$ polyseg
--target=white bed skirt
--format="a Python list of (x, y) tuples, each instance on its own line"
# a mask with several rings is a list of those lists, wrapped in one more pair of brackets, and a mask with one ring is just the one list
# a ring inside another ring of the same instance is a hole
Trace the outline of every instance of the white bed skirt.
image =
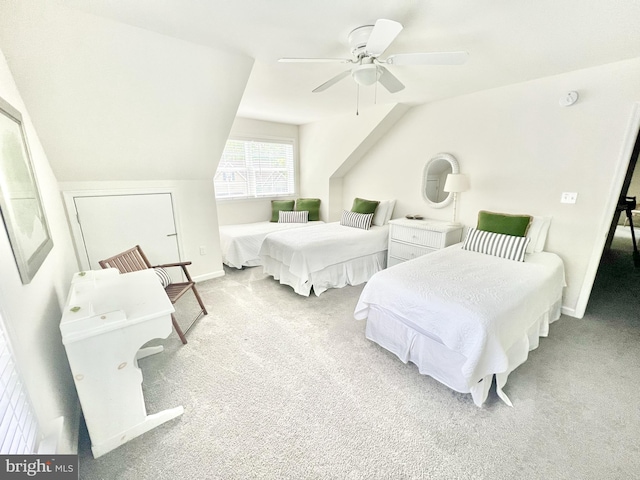
[(263, 272), (272, 276), (281, 283), (292, 287), (296, 293), (309, 297), (312, 287), (317, 297), (329, 288), (341, 288), (347, 285), (358, 285), (366, 282), (377, 272), (383, 270), (386, 266), (387, 251), (385, 250), (374, 254), (361, 257), (345, 262), (330, 266), (312, 273), (306, 278), (300, 278), (290, 272), (288, 266), (270, 257), (263, 257)]
[(452, 389), (461, 393), (471, 393), (474, 403), (480, 407), (487, 397), (495, 374), (497, 395), (511, 407), (512, 403), (503, 391), (510, 373), (528, 359), (528, 352), (539, 347), (539, 338), (548, 336), (550, 323), (560, 318), (562, 301), (560, 297), (527, 331), (507, 352), (508, 360), (508, 367), (506, 371), (493, 373), (471, 384), (462, 374), (462, 367), (467, 360), (463, 355), (448, 348), (439, 339), (414, 330), (391, 312), (374, 305), (370, 306), (366, 323), (365, 334), (367, 338), (393, 353), (404, 363), (411, 362), (417, 366), (420, 373), (432, 377)]

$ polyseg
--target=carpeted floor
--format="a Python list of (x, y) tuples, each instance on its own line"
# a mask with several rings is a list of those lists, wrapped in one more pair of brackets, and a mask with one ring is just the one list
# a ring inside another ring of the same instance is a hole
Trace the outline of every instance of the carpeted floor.
[[(364, 323), (353, 320), (352, 313), (362, 287), (329, 290), (319, 297), (304, 298), (262, 274), (260, 268), (226, 271), (226, 276), (198, 284), (210, 312), (189, 334), (189, 345), (182, 347), (175, 333), (162, 342), (166, 352), (141, 360), (148, 413), (183, 404), (185, 414), (94, 460), (86, 430), (82, 429), (80, 447), (80, 478), (89, 480), (240, 479), (623, 479), (640, 478), (640, 319), (640, 269), (634, 269), (629, 250), (612, 250), (603, 260), (586, 316), (581, 320), (563, 317), (551, 326), (551, 334), (510, 377), (506, 390), (515, 407), (509, 408), (492, 392), (483, 408), (476, 407), (469, 396), (453, 392), (364, 338)], [(181, 313), (193, 309), (188, 300), (180, 306)]]

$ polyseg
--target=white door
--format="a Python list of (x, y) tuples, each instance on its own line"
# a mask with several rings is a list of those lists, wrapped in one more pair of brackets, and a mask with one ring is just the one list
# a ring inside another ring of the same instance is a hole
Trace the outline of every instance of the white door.
[(90, 269), (100, 269), (98, 262), (140, 244), (146, 256), (153, 265), (180, 261), (177, 233), (174, 217), (172, 198), (171, 193), (152, 193), (146, 194), (79, 196), (73, 197), (86, 255)]

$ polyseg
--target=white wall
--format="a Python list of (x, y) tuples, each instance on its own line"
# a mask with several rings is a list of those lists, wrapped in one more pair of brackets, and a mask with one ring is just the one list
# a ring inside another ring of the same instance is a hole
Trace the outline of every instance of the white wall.
[(5, 59), (4, 54), (0, 50), (0, 96), (21, 112), (26, 130), (27, 141), (31, 152), (35, 172), (54, 244), (53, 249), (31, 282), (26, 285), (22, 285), (4, 225), (0, 229), (0, 311), (9, 331), (10, 340), (14, 348), (18, 365), (26, 384), (39, 421), (45, 430), (51, 421), (61, 416), (66, 419), (59, 453), (74, 453), (77, 448), (77, 431), (79, 415), (79, 406), (59, 328), (62, 308), (66, 302), (70, 278), (77, 268), (56, 180)]
[[(423, 165), (438, 152), (449, 152), (459, 160), (461, 172), (470, 176), (471, 189), (460, 196), (458, 218), (465, 225), (474, 225), (479, 209), (507, 212), (554, 216), (546, 250), (558, 253), (565, 262), (567, 281), (564, 300), (565, 312), (581, 316), (584, 308), (582, 294), (589, 294), (597, 264), (613, 213), (609, 198), (618, 196), (626, 166), (620, 171), (618, 163), (630, 160), (622, 150), (635, 102), (640, 101), (640, 58), (454, 98), (414, 108), (399, 121), (394, 129), (371, 150), (367, 156), (344, 177), (344, 208), (348, 207), (354, 195), (377, 199), (398, 198), (394, 218), (410, 213), (420, 213), (429, 218), (451, 220), (452, 206), (441, 210), (430, 208), (420, 194)], [(558, 98), (569, 90), (579, 90), (580, 101), (572, 107), (559, 107)], [(561, 192), (578, 192), (578, 201), (575, 205), (559, 204)]]
[[(219, 225), (239, 224), (266, 221), (271, 218), (271, 199), (250, 199), (248, 200), (221, 200), (217, 202)], [(258, 137), (276, 139), (289, 138), (294, 140), (294, 156), (297, 162), (298, 168), (300, 168), (298, 145), (298, 126), (294, 125), (250, 119), (237, 117), (232, 125), (230, 136)], [(215, 163), (216, 169), (220, 159), (219, 155)]]
[(346, 172), (359, 162), (362, 157), (407, 111), (407, 106), (396, 104), (382, 104), (360, 110), (360, 115), (351, 114), (334, 117), (300, 126), (300, 156), (301, 160), (300, 183), (301, 196), (321, 198), (321, 219), (328, 221), (338, 221), (342, 206), (342, 180)]

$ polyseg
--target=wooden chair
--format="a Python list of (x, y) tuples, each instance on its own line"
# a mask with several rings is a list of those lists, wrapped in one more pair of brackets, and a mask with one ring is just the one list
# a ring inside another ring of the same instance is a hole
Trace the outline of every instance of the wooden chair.
[(187, 344), (186, 334), (200, 317), (208, 313), (191, 277), (186, 267), (192, 262), (182, 262), (152, 266), (138, 244), (132, 248), (107, 259), (98, 262), (102, 268), (116, 268), (122, 273), (126, 273), (153, 268), (158, 268), (181, 267), (187, 282), (171, 283), (164, 288), (172, 304), (175, 304), (187, 291), (192, 290), (201, 308), (200, 312), (184, 332), (177, 322), (174, 313), (171, 314), (173, 326), (183, 344)]

